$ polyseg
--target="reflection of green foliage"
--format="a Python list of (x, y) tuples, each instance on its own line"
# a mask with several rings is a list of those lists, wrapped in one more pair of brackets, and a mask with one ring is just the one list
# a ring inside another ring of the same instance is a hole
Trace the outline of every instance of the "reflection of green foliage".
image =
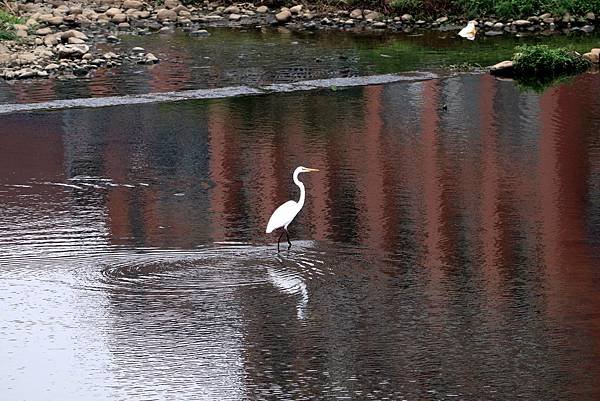
[[(456, 38), (456, 32), (429, 32), (417, 37), (405, 36), (396, 36), (393, 40), (375, 48), (368, 46), (360, 50), (360, 58), (373, 66), (373, 72), (380, 73), (390, 73), (406, 71), (443, 69), (468, 70), (476, 69), (480, 66), (489, 66), (503, 60), (511, 59), (515, 51), (515, 46), (526, 44), (534, 45), (544, 43), (551, 47), (559, 47), (570, 46), (574, 51), (587, 52), (591, 48), (597, 46), (599, 36), (593, 35), (564, 35), (549, 37), (539, 37), (517, 38), (513, 36), (508, 36), (497, 38), (490, 38), (479, 36), (472, 42)], [(380, 57), (383, 53), (392, 57)]]
[(519, 76), (546, 76), (555, 77), (567, 74), (575, 74), (587, 70), (590, 66), (588, 61), (575, 52), (564, 48), (551, 48), (546, 45), (539, 45), (529, 46), (525, 45), (516, 47), (517, 53), (512, 57), (515, 64), (515, 73)]
[(572, 81), (576, 75), (565, 75), (558, 77), (539, 77), (519, 78), (516, 80), (518, 88), (523, 91), (533, 91), (537, 93), (542, 93), (547, 89), (554, 86)]

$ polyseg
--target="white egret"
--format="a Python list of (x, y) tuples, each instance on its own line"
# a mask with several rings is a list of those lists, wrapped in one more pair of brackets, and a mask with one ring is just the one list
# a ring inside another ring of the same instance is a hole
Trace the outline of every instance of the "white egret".
[(300, 197), (298, 202), (291, 200), (287, 201), (276, 209), (271, 216), (267, 224), (266, 233), (270, 233), (279, 228), (284, 228), (278, 239), (277, 248), (278, 246), (278, 253), (280, 250), (279, 246), (280, 240), (284, 233), (286, 234), (288, 245), (289, 243), (288, 249), (292, 248), (287, 229), (288, 226), (293, 220), (303, 207), (305, 199), (305, 188), (303, 183), (297, 178), (300, 173), (320, 171), (316, 169), (299, 166), (294, 171), (293, 176), (293, 180), (300, 189)]
[(474, 40), (477, 32), (476, 25), (476, 21), (469, 21), (466, 27), (465, 27), (457, 34), (460, 36), (466, 38), (470, 40)]

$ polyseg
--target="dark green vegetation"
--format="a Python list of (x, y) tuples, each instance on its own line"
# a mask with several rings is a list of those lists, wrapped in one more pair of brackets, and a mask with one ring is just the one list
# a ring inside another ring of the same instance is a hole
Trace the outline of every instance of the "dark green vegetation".
[[(600, 0), (454, 0), (393, 0), (390, 4), (392, 10), (399, 13), (409, 13), (420, 16), (460, 15), (471, 18), (489, 16), (494, 16), (500, 18), (526, 18), (536, 13), (547, 12), (557, 14), (569, 13), (582, 16), (589, 12), (600, 13)], [(366, 0), (367, 5), (374, 7), (385, 6), (381, 0)], [(361, 1), (353, 1), (358, 5)]]
[(530, 46), (524, 45), (516, 48), (516, 52), (513, 57), (515, 65), (515, 73), (520, 76), (533, 75), (543, 75), (556, 76), (583, 72), (590, 67), (590, 63), (579, 54), (566, 48), (551, 48), (546, 45), (536, 45)]
[(14, 40), (16, 37), (14, 31), (14, 24), (22, 23), (21, 20), (17, 17), (13, 15), (2, 9), (0, 9), (0, 40)]
[(516, 52), (513, 56), (515, 77), (516, 77), (521, 86), (538, 91), (542, 91), (548, 87), (557, 83), (570, 79), (572, 76), (585, 71), (590, 68), (590, 63), (575, 51), (562, 47), (556, 48), (552, 48), (546, 45), (536, 45), (530, 46), (525, 45), (516, 47)]

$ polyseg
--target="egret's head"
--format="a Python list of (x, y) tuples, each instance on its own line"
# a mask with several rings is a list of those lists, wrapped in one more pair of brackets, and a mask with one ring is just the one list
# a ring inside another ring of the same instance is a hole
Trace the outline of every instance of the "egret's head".
[(312, 168), (302, 167), (304, 166), (299, 166), (296, 170), (297, 173), (315, 172), (321, 171), (320, 170)]

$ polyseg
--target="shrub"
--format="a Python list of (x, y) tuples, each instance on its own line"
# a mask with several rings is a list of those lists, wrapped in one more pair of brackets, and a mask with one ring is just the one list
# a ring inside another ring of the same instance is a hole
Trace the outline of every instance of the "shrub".
[(529, 46), (525, 45), (516, 47), (516, 52), (513, 57), (515, 73), (518, 76), (547, 76), (554, 77), (579, 73), (589, 69), (589, 62), (576, 52), (563, 48), (550, 48), (546, 45), (535, 45)]
[(0, 10), (0, 40), (14, 40), (16, 37), (14, 31), (14, 24), (18, 24), (21, 23), (21, 19), (1, 9)]

